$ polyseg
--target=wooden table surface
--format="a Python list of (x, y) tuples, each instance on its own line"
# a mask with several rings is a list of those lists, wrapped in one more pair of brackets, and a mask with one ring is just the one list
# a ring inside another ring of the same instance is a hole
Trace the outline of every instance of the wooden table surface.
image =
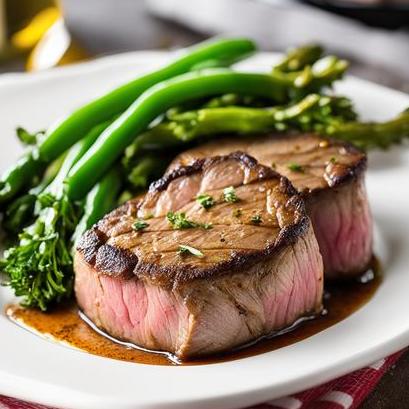
[[(69, 28), (79, 42), (83, 46), (93, 55), (104, 55), (133, 50), (174, 48), (188, 45), (204, 39), (204, 35), (196, 33), (169, 22), (156, 19), (148, 14), (142, 0), (121, 0), (120, 2), (111, 0), (63, 0), (66, 15)], [(398, 362), (383, 378), (361, 407), (363, 409), (400, 409), (409, 408), (409, 351)], [(408, 90), (408, 79), (397, 78), (379, 67), (369, 67), (362, 62), (353, 61), (351, 71), (356, 75), (373, 80), (398, 89)], [(7, 66), (0, 67), (0, 71), (7, 71)], [(13, 64), (14, 69), (22, 66)], [(111, 19), (114, 14), (116, 19)]]

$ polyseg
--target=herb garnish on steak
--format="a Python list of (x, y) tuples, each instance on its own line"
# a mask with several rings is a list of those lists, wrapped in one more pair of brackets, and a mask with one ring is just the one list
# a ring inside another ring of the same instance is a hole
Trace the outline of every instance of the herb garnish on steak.
[(329, 139), (313, 134), (302, 134), (288, 135), (272, 134), (270, 135), (245, 138), (226, 138), (204, 144), (180, 154), (170, 166), (171, 170), (181, 165), (188, 165), (200, 158), (218, 154), (223, 155), (239, 150), (246, 152), (254, 157), (261, 163), (272, 168), (289, 179), (294, 186), (305, 199), (307, 211), (311, 218), (323, 258), (326, 276), (330, 278), (342, 278), (361, 274), (367, 269), (372, 257), (372, 220), (365, 188), (366, 155), (349, 144)]
[[(280, 176), (270, 168), (259, 165), (255, 159), (237, 151), (231, 155), (196, 161), (190, 166), (179, 168), (156, 182), (142, 199), (132, 200), (110, 214), (84, 235), (75, 256), (76, 281), (75, 286), (77, 300), (84, 313), (97, 325), (112, 335), (150, 349), (170, 351), (182, 359), (227, 350), (293, 324), (300, 317), (317, 313), (321, 310), (323, 274), (322, 260), (314, 234), (302, 201), (287, 179)], [(225, 188), (234, 186), (240, 201), (236, 203), (222, 202), (206, 211), (195, 198), (204, 192), (216, 197), (222, 195)], [(186, 220), (193, 220), (197, 225), (184, 229), (169, 229), (167, 217), (168, 213), (185, 214)], [(142, 218), (151, 213), (150, 228), (137, 233), (131, 228), (136, 217)], [(255, 226), (250, 220), (253, 215), (259, 215), (263, 222)], [(213, 222), (213, 229), (205, 230), (198, 226)], [(232, 214), (239, 209), (243, 214), (239, 219)]]

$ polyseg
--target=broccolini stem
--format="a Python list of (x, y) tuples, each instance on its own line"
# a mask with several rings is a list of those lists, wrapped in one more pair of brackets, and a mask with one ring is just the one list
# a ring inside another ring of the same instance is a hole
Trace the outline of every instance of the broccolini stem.
[(307, 45), (288, 50), (286, 54), (282, 60), (278, 64), (273, 67), (274, 70), (278, 70), (284, 72), (290, 72), (302, 70), (305, 66), (314, 64), (323, 54), (323, 49), (321, 46), (314, 44)]
[[(268, 108), (251, 108), (234, 106), (222, 108), (206, 108), (174, 115), (172, 121), (161, 123), (141, 135), (142, 138), (154, 140), (157, 137), (164, 138), (166, 134), (169, 140), (172, 137), (184, 141), (189, 141), (198, 137), (232, 133), (245, 134), (252, 134), (263, 133), (271, 131), (281, 131), (287, 129), (290, 122), (293, 128), (305, 127), (312, 116), (308, 116), (313, 109), (318, 109), (324, 100), (318, 94), (310, 94), (299, 102), (288, 106)], [(332, 102), (327, 97), (327, 102)]]
[(387, 148), (394, 144), (400, 143), (404, 138), (409, 138), (409, 109), (406, 110), (391, 120), (381, 123), (371, 122), (365, 123), (353, 122), (341, 123), (336, 126), (327, 128), (327, 134), (339, 139), (348, 141), (359, 147), (366, 150), (374, 148), (386, 149)]
[(232, 107), (218, 108), (208, 108), (186, 112), (172, 116), (173, 120), (161, 123), (141, 135), (146, 139), (153, 139), (157, 136), (163, 138), (175, 138), (184, 141), (189, 141), (201, 137), (226, 134), (237, 134), (246, 135), (288, 130), (309, 131), (315, 132), (342, 140), (350, 142), (363, 149), (386, 148), (395, 143), (399, 143), (402, 139), (409, 136), (409, 110), (405, 111), (392, 120), (382, 123), (360, 123), (355, 121), (355, 114), (350, 106), (349, 101), (343, 98), (329, 98), (313, 94), (306, 97), (298, 103), (285, 107), (261, 108)]

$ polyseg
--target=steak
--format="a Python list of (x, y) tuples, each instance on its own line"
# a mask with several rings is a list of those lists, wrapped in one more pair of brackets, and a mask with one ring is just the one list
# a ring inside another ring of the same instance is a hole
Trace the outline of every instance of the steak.
[[(289, 327), (302, 317), (318, 314), (322, 308), (323, 270), (322, 260), (309, 218), (306, 214), (303, 202), (288, 180), (246, 154), (237, 152), (224, 156), (197, 160), (188, 166), (180, 167), (153, 184), (145, 196), (128, 202), (109, 214), (82, 237), (74, 259), (76, 297), (81, 310), (94, 324), (116, 338), (128, 341), (145, 348), (170, 352), (181, 359), (225, 351), (252, 341), (264, 335)], [(197, 198), (201, 193), (213, 197), (212, 206), (205, 208)]]
[(365, 188), (366, 155), (349, 144), (324, 138), (314, 134), (304, 134), (302, 135), (272, 135), (250, 138), (227, 138), (211, 142), (189, 150), (179, 155), (170, 166), (171, 170), (180, 165), (187, 165), (199, 158), (215, 155), (223, 155), (236, 150), (244, 151), (256, 158), (260, 163), (273, 168), (278, 172), (288, 178), (305, 200), (306, 208), (312, 222), (323, 259), (326, 278), (342, 278), (361, 274), (368, 268), (372, 258), (372, 219)]

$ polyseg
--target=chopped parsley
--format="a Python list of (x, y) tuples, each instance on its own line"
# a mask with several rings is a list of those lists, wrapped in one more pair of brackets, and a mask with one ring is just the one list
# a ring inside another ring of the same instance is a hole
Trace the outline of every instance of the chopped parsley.
[(232, 186), (225, 188), (223, 191), (224, 201), (230, 203), (234, 203), (238, 201), (239, 199), (233, 186)]
[(139, 231), (144, 229), (150, 225), (144, 220), (142, 219), (138, 219), (133, 223), (132, 227), (134, 230)]
[(260, 215), (253, 215), (251, 218), (251, 223), (255, 225), (258, 225), (262, 223), (262, 220)]
[(295, 163), (292, 163), (288, 164), (288, 169), (294, 172), (298, 172), (302, 173), (304, 171), (303, 167), (299, 164)]
[(337, 160), (336, 161), (336, 157), (332, 156), (329, 161), (330, 163), (335, 164)]
[(204, 256), (204, 254), (199, 250), (193, 247), (186, 245), (179, 245), (179, 248), (178, 253), (183, 256), (188, 255), (190, 255), (189, 254), (200, 258)]
[(196, 201), (206, 210), (207, 210), (213, 206), (215, 205), (215, 201), (212, 196), (211, 196), (207, 194), (201, 194), (196, 197)]
[(205, 229), (210, 229), (213, 227), (211, 223), (198, 223), (194, 221), (190, 220), (186, 218), (186, 214), (183, 212), (168, 212), (166, 216), (168, 221), (172, 226), (174, 230), (193, 228), (199, 227)]
[(197, 225), (195, 222), (191, 221), (186, 218), (186, 215), (183, 211), (182, 213), (168, 212), (166, 216), (168, 221), (172, 226), (175, 229), (184, 229), (197, 227)]

